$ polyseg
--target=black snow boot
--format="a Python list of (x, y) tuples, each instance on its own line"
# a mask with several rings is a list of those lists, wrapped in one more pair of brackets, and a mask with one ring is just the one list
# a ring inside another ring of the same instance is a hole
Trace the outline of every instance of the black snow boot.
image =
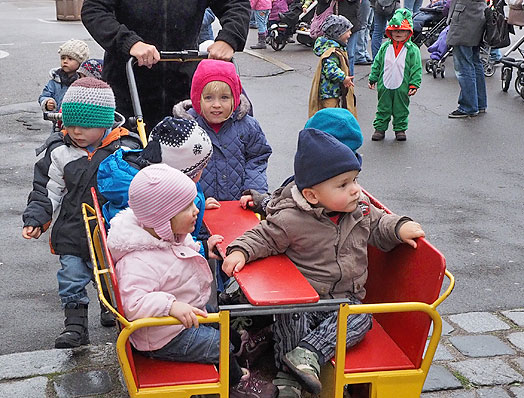
[[(100, 324), (105, 327), (111, 327), (115, 326), (116, 322), (115, 315), (105, 307), (100, 300)], [(111, 296), (107, 287), (104, 280), (101, 284), (102, 288), (103, 294), (107, 301), (111, 304)]]
[(252, 49), (266, 49), (266, 34), (264, 33), (259, 33), (258, 36), (258, 43), (249, 47)]
[(55, 341), (55, 348), (72, 348), (82, 345), (90, 344), (88, 330), (88, 304), (68, 303), (64, 311), (65, 313), (65, 319), (64, 324), (65, 328)]

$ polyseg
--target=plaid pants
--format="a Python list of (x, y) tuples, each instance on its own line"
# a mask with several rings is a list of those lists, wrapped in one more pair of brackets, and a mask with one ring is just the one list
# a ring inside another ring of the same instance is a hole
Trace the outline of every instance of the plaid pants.
[[(291, 314), (276, 314), (273, 329), (275, 345), (275, 360), (277, 368), (281, 369), (282, 359), (285, 354), (297, 347), (300, 342), (302, 341), (310, 345), (323, 355), (320, 365), (322, 365), (331, 359), (335, 353), (338, 311), (329, 311), (327, 312), (310, 312)], [(371, 329), (372, 323), (372, 318), (371, 314), (356, 314), (348, 316), (346, 342), (348, 347), (354, 346), (363, 339), (366, 333)], [(352, 299), (350, 304), (360, 304), (360, 300)]]

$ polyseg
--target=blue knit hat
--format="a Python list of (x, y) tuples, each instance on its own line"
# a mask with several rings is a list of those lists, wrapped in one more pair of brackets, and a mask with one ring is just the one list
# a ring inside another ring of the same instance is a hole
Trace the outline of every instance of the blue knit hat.
[(351, 149), (347, 146), (343, 144), (331, 135), (319, 130), (310, 128), (300, 131), (294, 165), (295, 183), (300, 191), (313, 186), (336, 176), (349, 171), (361, 169), (360, 163)]
[(352, 151), (356, 153), (363, 143), (363, 137), (361, 129), (358, 122), (352, 113), (348, 110), (344, 108), (325, 108), (315, 113), (306, 123), (304, 128), (312, 128), (323, 131), (333, 136), (339, 141), (349, 147)]

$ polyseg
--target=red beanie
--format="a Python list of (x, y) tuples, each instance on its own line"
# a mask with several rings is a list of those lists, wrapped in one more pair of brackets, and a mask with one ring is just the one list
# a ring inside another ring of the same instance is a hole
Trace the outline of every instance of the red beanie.
[(240, 103), (240, 96), (242, 89), (240, 79), (233, 63), (214, 59), (204, 59), (199, 64), (193, 76), (190, 96), (193, 107), (198, 114), (201, 114), (201, 107), (200, 102), (203, 89), (209, 82), (216, 81), (221, 81), (227, 84), (231, 89), (234, 102), (234, 106), (233, 110), (237, 108)]

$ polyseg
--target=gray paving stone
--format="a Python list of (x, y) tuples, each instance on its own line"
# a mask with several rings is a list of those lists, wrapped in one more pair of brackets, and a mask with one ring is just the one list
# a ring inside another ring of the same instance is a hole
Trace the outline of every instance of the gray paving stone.
[(48, 380), (46, 377), (39, 376), (33, 378), (22, 380), (13, 381), (0, 384), (0, 397), (5, 398), (20, 398), (24, 397), (39, 398), (44, 398), (46, 395), (46, 388)]
[(520, 357), (516, 359), (513, 361), (524, 373), (524, 358), (522, 357)]
[(0, 356), (0, 381), (13, 378), (18, 378), (64, 372), (72, 369), (76, 364), (76, 360), (71, 349), (54, 349), (4, 355)]
[(453, 345), (456, 348), (464, 355), (470, 357), (488, 357), (500, 355), (510, 355), (515, 354), (515, 351), (508, 345), (501, 341), (498, 337), (489, 335), (472, 335), (470, 336), (454, 336), (449, 338), (449, 340)]
[[(454, 360), (454, 357), (444, 343), (441, 341), (437, 347), (436, 351), (433, 358), (433, 361), (449, 361)], [(426, 341), (425, 351), (425, 353), (429, 344), (429, 339), (427, 343)]]
[(470, 359), (463, 361), (449, 363), (450, 368), (458, 372), (468, 380), (473, 383), (480, 386), (487, 386), (504, 385), (516, 382), (524, 382), (524, 376), (520, 374), (499, 358), (480, 358), (478, 359)]
[[(454, 327), (448, 323), (445, 319), (442, 319), (442, 336), (446, 336), (453, 332), (454, 331)], [(430, 337), (432, 334), (433, 328), (433, 324), (431, 324), (429, 335)]]
[(502, 314), (510, 319), (516, 324), (521, 327), (524, 327), (524, 309), (514, 309), (516, 310), (502, 311)]
[(493, 388), (483, 388), (479, 389), (476, 391), (477, 395), (478, 398), (510, 398), (510, 395), (501, 387), (495, 387)]
[(55, 378), (54, 387), (58, 398), (73, 398), (91, 396), (99, 394), (106, 394), (113, 389), (110, 376), (106, 371), (90, 371), (88, 372), (80, 372), (62, 375)]
[(459, 314), (449, 316), (450, 320), (455, 323), (461, 328), (468, 332), (475, 333), (480, 333), (510, 329), (509, 325), (501, 320), (493, 314), (486, 312), (471, 312), (467, 313)]
[(524, 332), (517, 332), (515, 333), (509, 334), (507, 337), (510, 342), (521, 351), (524, 351)]
[(451, 389), (462, 388), (462, 385), (458, 379), (446, 368), (442, 366), (438, 365), (432, 365), (430, 369), (423, 388), (423, 392), (431, 391), (446, 390)]
[(509, 390), (514, 394), (515, 398), (524, 398), (524, 386), (517, 386), (509, 388), (511, 389)]
[(449, 391), (437, 393), (423, 393), (420, 398), (473, 398), (477, 398), (476, 392), (473, 390), (459, 390), (455, 391)]

